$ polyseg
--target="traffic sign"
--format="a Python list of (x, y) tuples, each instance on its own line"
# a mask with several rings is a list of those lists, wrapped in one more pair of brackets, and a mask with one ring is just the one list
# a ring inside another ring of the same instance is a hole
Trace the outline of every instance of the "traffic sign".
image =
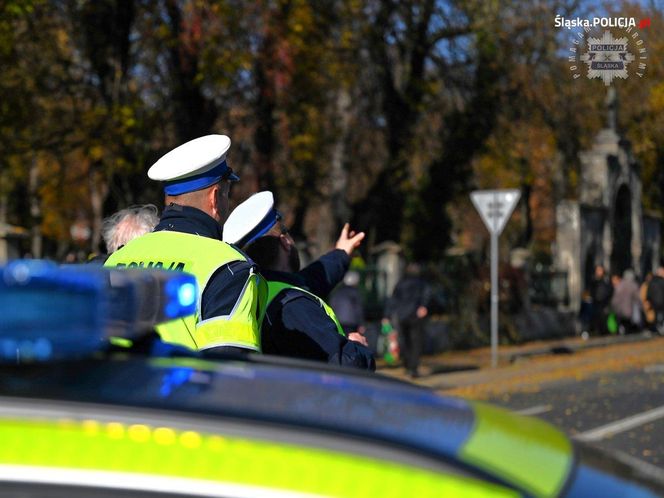
[(498, 286), (498, 239), (520, 197), (520, 191), (515, 189), (505, 189), (503, 190), (480, 190), (471, 192), (471, 200), (478, 211), (490, 234), (491, 242), (491, 311), (490, 326), (492, 367), (497, 367), (498, 347), (498, 307), (499, 303)]
[(479, 190), (471, 192), (471, 199), (487, 228), (491, 234), (500, 235), (520, 197), (520, 191), (516, 189), (506, 189), (502, 190)]

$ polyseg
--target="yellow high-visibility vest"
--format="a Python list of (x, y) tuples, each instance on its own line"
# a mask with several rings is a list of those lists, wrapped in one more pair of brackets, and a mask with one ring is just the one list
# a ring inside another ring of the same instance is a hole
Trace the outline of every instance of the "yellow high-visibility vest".
[(288, 289), (295, 289), (308, 295), (318, 302), (325, 312), (334, 322), (339, 334), (345, 337), (346, 335), (334, 311), (324, 300), (312, 293), (304, 289), (288, 283), (277, 281), (268, 281), (267, 283), (268, 293), (267, 302), (264, 309), (267, 309), (276, 296), (283, 290)]
[(165, 342), (177, 344), (196, 350), (203, 350), (221, 346), (232, 346), (246, 348), (260, 352), (260, 319), (264, 308), (260, 305), (266, 293), (265, 282), (253, 268), (229, 315), (214, 317), (202, 320), (201, 315), (201, 298), (209, 280), (216, 271), (224, 265), (236, 261), (247, 261), (246, 256), (227, 243), (206, 237), (186, 233), (167, 231), (160, 231), (147, 234), (133, 240), (110, 256), (105, 263), (106, 267), (128, 268), (150, 268), (181, 271), (193, 274), (198, 283), (197, 309), (194, 315), (176, 319), (157, 326), (157, 331)]

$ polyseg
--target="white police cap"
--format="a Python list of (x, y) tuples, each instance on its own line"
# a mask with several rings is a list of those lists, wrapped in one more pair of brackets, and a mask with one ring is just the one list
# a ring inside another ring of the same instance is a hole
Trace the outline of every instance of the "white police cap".
[(280, 214), (274, 207), (274, 197), (271, 191), (263, 191), (253, 195), (235, 208), (231, 213), (224, 224), (223, 229), (223, 241), (234, 244), (241, 248), (246, 246), (260, 237), (266, 234), (281, 218)]
[(225, 178), (230, 181), (238, 181), (239, 178), (226, 163), (226, 156), (231, 144), (230, 138), (224, 135), (213, 134), (197, 138), (175, 148), (160, 158), (148, 171), (148, 178), (165, 182), (164, 191), (169, 195), (177, 195), (202, 189), (211, 186)]

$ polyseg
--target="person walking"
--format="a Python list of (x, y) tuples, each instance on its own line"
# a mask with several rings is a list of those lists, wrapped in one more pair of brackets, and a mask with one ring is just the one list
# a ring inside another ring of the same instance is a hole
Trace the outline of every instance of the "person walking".
[(611, 307), (615, 314), (618, 322), (619, 330), (621, 334), (632, 332), (636, 330), (640, 325), (640, 316), (641, 310), (640, 303), (639, 288), (636, 282), (634, 273), (631, 269), (624, 270), (622, 280), (616, 274), (612, 280), (614, 283), (614, 292), (611, 301)]
[(660, 335), (664, 335), (664, 266), (659, 266), (652, 278), (649, 284), (646, 296), (648, 301), (654, 312), (655, 316), (654, 320), (656, 330)]
[(405, 276), (397, 283), (391, 296), (386, 304), (383, 322), (391, 322), (398, 331), (400, 352), (405, 369), (412, 379), (419, 377), (419, 365), (425, 337), (425, 331), (431, 295), (430, 286), (421, 275), (421, 269), (418, 263), (409, 263), (406, 269)]
[(227, 164), (226, 157), (232, 141), (225, 135), (207, 135), (188, 142), (172, 150), (157, 161), (147, 173), (150, 179), (164, 182), (166, 207), (154, 231), (131, 241), (111, 255), (104, 266), (124, 268), (159, 268), (188, 272), (196, 277), (199, 289), (196, 314), (157, 326), (157, 330), (163, 341), (180, 345), (207, 353), (240, 353), (260, 351), (259, 312), (259, 295), (263, 284), (254, 264), (239, 250), (222, 241), (222, 225), (228, 214), (230, 184), (240, 179)]
[(648, 272), (645, 277), (639, 288), (639, 293), (643, 314), (643, 322), (644, 328), (650, 331), (656, 331), (656, 313), (647, 297), (648, 290), (653, 277), (653, 272)]
[(590, 285), (590, 293), (592, 310), (591, 313), (591, 331), (600, 335), (604, 335), (608, 333), (607, 326), (607, 322), (609, 307), (613, 293), (613, 287), (602, 265), (596, 265), (593, 278)]

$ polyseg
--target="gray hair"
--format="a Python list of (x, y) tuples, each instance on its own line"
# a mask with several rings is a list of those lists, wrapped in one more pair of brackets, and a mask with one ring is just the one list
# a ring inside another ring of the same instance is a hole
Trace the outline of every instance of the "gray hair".
[(102, 236), (106, 245), (109, 255), (126, 244), (131, 240), (152, 231), (157, 224), (159, 220), (157, 207), (151, 204), (132, 206), (121, 210), (104, 219), (102, 223)]

